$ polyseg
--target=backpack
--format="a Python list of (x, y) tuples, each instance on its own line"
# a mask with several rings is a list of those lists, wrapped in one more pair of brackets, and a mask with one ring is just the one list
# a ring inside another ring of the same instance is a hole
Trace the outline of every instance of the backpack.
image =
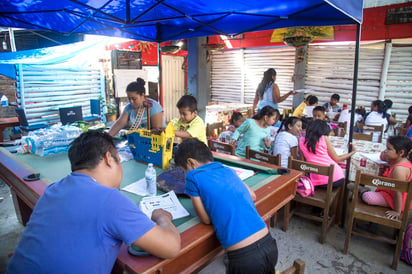
[(305, 176), (301, 176), (298, 182), (297, 189), (297, 193), (299, 193), (302, 197), (313, 196), (314, 194), (314, 186), (310, 178), (310, 177)]
[(400, 258), (406, 262), (407, 263), (412, 265), (412, 223), (409, 223), (405, 230), (402, 248)]

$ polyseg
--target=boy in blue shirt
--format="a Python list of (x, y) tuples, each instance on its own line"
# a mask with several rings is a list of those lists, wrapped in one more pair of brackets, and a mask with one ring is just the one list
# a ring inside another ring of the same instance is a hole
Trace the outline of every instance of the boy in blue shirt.
[(227, 273), (274, 273), (278, 255), (276, 241), (271, 236), (265, 223), (259, 215), (253, 202), (256, 198), (255, 193), (238, 177), (234, 171), (218, 162), (214, 162), (212, 154), (206, 145), (197, 139), (192, 138), (182, 141), (175, 153), (175, 164), (186, 171), (186, 178), (185, 193), (190, 196), (196, 212), (203, 223), (212, 224), (220, 242), (227, 252), (228, 260)]

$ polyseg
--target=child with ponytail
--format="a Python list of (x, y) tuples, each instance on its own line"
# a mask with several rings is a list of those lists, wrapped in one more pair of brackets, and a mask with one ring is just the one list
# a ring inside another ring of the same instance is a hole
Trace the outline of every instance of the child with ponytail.
[(292, 156), (293, 159), (297, 159), (298, 143), (298, 138), (302, 129), (302, 123), (301, 119), (297, 117), (292, 116), (284, 120), (283, 120), (278, 133), (276, 137), (274, 145), (273, 154), (276, 155), (281, 154), (281, 166), (287, 168), (288, 166), (288, 157)]
[[(404, 136), (393, 136), (388, 138), (386, 150), (381, 153), (381, 159), (389, 162), (391, 167), (383, 174), (383, 176), (405, 181), (410, 181), (412, 178), (412, 141), (408, 138)], [(399, 219), (405, 204), (407, 193), (396, 192), (384, 189), (376, 189), (376, 191), (369, 191), (367, 188), (363, 187), (359, 190), (361, 193), (361, 198), (366, 204), (387, 207), (391, 209), (386, 212), (386, 216), (390, 219)]]

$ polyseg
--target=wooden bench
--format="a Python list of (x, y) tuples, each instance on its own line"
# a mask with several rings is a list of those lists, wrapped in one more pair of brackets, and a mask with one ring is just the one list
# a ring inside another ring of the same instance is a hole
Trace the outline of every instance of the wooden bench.
[(3, 132), (5, 128), (10, 127), (19, 126), (20, 124), (17, 117), (14, 117), (10, 118), (0, 118), (0, 142), (3, 142)]

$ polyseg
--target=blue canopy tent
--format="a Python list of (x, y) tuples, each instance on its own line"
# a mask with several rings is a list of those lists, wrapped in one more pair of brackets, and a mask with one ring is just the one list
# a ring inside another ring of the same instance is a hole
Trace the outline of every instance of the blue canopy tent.
[(63, 33), (74, 33), (95, 34), (121, 37), (154, 42), (160, 42), (205, 36), (218, 35), (235, 35), (246, 32), (297, 26), (310, 26), (343, 25), (361, 23), (363, 0), (283, 0), (237, 1), (203, 0), (91, 0), (10, 0), (0, 2), (0, 26), (40, 30), (51, 30)]
[[(356, 100), (360, 35), (360, 25), (362, 21), (363, 0), (261, 0), (257, 1), (243, 0), (230, 1), (212, 0), (67, 0), (9, 0), (0, 2), (0, 26), (30, 29), (35, 30), (49, 30), (64, 33), (74, 33), (95, 34), (121, 37), (160, 43), (166, 41), (215, 35), (225, 35), (229, 36), (247, 32), (288, 27), (304, 26), (357, 25), (357, 31), (353, 86), (351, 125), (353, 125)], [(350, 136), (351, 143), (353, 131), (351, 126)]]

